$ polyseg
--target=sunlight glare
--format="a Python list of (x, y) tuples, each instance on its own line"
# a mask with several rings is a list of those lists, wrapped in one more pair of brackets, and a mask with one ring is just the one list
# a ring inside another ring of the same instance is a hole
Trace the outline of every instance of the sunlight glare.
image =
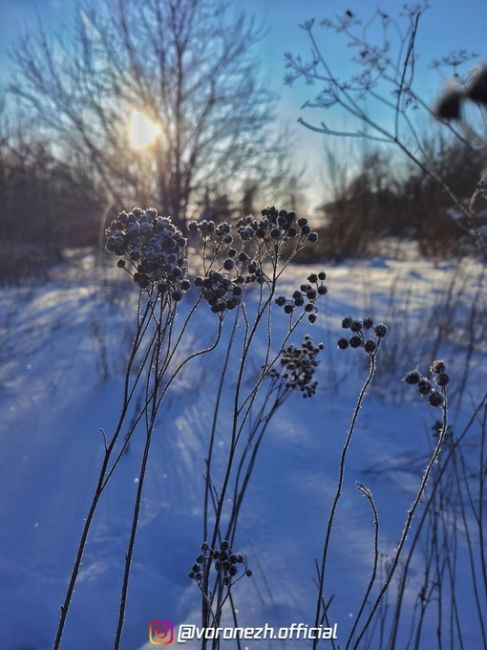
[(130, 145), (136, 152), (154, 144), (160, 135), (161, 131), (160, 126), (155, 123), (145, 114), (137, 110), (133, 110), (130, 117), (129, 126), (129, 137)]

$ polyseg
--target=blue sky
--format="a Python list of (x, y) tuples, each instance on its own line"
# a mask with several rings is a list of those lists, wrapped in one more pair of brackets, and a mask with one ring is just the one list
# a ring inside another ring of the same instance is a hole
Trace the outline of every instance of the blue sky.
[[(315, 189), (321, 184), (320, 167), (323, 156), (323, 137), (307, 131), (295, 122), (301, 114), (309, 121), (317, 123), (324, 118), (333, 126), (344, 129), (353, 127), (346, 116), (334, 113), (319, 115), (317, 111), (301, 112), (302, 103), (314, 95), (315, 89), (300, 82), (289, 88), (283, 85), (284, 70), (283, 53), (289, 51), (305, 55), (310, 51), (306, 33), (297, 25), (314, 16), (317, 20), (335, 15), (349, 9), (360, 15), (369, 15), (379, 5), (375, 0), (244, 0), (236, 5), (266, 22), (266, 33), (254, 52), (262, 66), (262, 73), (267, 82), (280, 96), (278, 111), (278, 119), (291, 125), (297, 137), (296, 160), (308, 164), (310, 183)], [(421, 55), (418, 79), (424, 96), (432, 101), (442, 83), (437, 73), (428, 69), (428, 64), (432, 59), (455, 49), (475, 50), (479, 55), (479, 62), (487, 59), (486, 35), (487, 17), (487, 0), (431, 0), (431, 8), (424, 16), (417, 42)], [(59, 30), (75, 11), (76, 0), (2, 0), (0, 4), (0, 80), (7, 83), (11, 70), (7, 53), (22, 32), (35, 27), (38, 17), (53, 31)], [(340, 38), (318, 27), (317, 34), (325, 52), (334, 63), (339, 74), (346, 75), (349, 53), (341, 45)], [(395, 15), (404, 2), (395, 0), (385, 0), (379, 4), (385, 10)]]

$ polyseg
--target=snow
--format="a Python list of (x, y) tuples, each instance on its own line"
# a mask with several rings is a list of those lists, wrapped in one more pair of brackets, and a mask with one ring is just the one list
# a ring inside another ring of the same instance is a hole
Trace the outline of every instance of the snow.
[[(302, 328), (326, 344), (319, 370), (320, 389), (312, 401), (293, 396), (277, 414), (265, 438), (242, 513), (237, 543), (253, 570), (253, 578), (242, 580), (235, 590), (241, 625), (287, 626), (294, 622), (312, 623), (315, 603), (314, 560), (320, 553), (327, 514), (336, 483), (338, 457), (366, 367), (360, 351), (337, 351), (335, 345), (342, 316), (371, 316), (392, 324), (391, 333), (383, 353), (394, 367), (381, 368), (363, 408), (353, 442), (333, 538), (327, 590), (336, 595), (330, 615), (345, 635), (370, 576), (372, 553), (372, 517), (366, 501), (354, 485), (358, 479), (373, 491), (381, 517), (381, 552), (390, 553), (397, 542), (427, 454), (433, 443), (430, 429), (435, 413), (400, 381), (407, 369), (430, 363), (429, 341), (417, 339), (436, 302), (444, 298), (454, 273), (471, 279), (458, 298), (452, 318), (456, 324), (435, 351), (460, 369), (466, 356), (462, 328), (481, 267), (473, 260), (458, 269), (424, 260), (375, 259), (367, 262), (327, 267), (329, 293), (316, 325)], [(82, 256), (76, 270), (59, 268), (55, 278), (43, 284), (0, 290), (1, 381), (0, 386), (0, 604), (0, 647), (9, 650), (43, 650), (51, 647), (80, 532), (96, 482), (104, 447), (100, 429), (112, 430), (120, 403), (124, 357), (120, 350), (133, 329), (135, 291), (110, 271), (101, 284), (91, 256)], [(202, 541), (203, 472), (214, 394), (210, 385), (216, 381), (225, 349), (224, 345), (210, 356), (195, 360), (171, 389), (159, 420), (146, 481), (122, 646), (126, 650), (148, 649), (148, 622), (160, 619), (199, 625), (198, 588), (186, 577)], [(143, 440), (135, 437), (104, 495), (86, 551), (62, 647), (71, 650), (103, 650), (111, 647), (125, 550)], [(454, 412), (454, 427), (460, 429), (485, 386), (485, 339), (473, 362), (467, 393)], [(188, 350), (210, 341), (213, 315), (203, 308), (189, 327)], [(467, 581), (462, 586), (466, 647), (480, 648), (479, 632), (468, 614), (471, 604)], [(283, 294), (300, 284), (313, 268), (294, 265), (285, 276)], [(214, 463), (222, 464), (228, 444), (223, 426), (218, 432)], [(249, 648), (300, 648), (292, 642), (248, 642)], [(406, 594), (411, 603), (416, 596), (418, 583), (413, 579)], [(283, 332), (284, 320), (276, 311), (275, 326)], [(387, 471), (402, 462), (403, 471)], [(407, 349), (400, 351), (408, 331)], [(261, 360), (251, 359), (257, 369)]]

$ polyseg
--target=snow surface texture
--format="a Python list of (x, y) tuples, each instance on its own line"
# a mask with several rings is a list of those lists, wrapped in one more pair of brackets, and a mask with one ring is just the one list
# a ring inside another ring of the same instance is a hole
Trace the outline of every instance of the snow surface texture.
[[(333, 537), (326, 590), (336, 595), (330, 617), (344, 633), (348, 629), (370, 575), (373, 534), (370, 510), (353, 483), (358, 479), (372, 488), (381, 517), (381, 552), (390, 554), (398, 538), (427, 454), (434, 443), (430, 429), (436, 413), (400, 381), (406, 370), (432, 361), (428, 336), (418, 339), (413, 333), (425, 332), (436, 302), (441, 307), (456, 270), (451, 265), (433, 266), (430, 262), (382, 260), (327, 268), (329, 292), (315, 326), (305, 326), (291, 340), (298, 343), (307, 331), (326, 344), (318, 374), (320, 388), (312, 401), (294, 395), (274, 419), (263, 444), (252, 483), (243, 506), (237, 551), (245, 553), (254, 576), (239, 583), (235, 590), (241, 625), (287, 626), (294, 622), (312, 623), (316, 596), (314, 560), (320, 553), (326, 519), (336, 483), (338, 458), (356, 396), (367, 371), (364, 352), (336, 350), (342, 316), (371, 316), (392, 324), (391, 334), (384, 348), (384, 363), (392, 367), (380, 370), (362, 411), (352, 447)], [(125, 357), (121, 350), (133, 328), (135, 289), (112, 277), (101, 288), (91, 270), (91, 258), (83, 258), (77, 272), (59, 271), (60, 279), (29, 288), (5, 288), (0, 291), (1, 382), (0, 387), (0, 648), (7, 650), (44, 650), (51, 646), (82, 525), (96, 481), (103, 450), (100, 427), (110, 432), (118, 414)], [(213, 404), (212, 382), (217, 380), (224, 347), (208, 357), (194, 361), (174, 385), (161, 413), (151, 455), (134, 560), (122, 648), (129, 650), (148, 648), (148, 622), (156, 618), (199, 625), (200, 603), (197, 586), (186, 577), (201, 544), (204, 459)], [(62, 646), (68, 650), (102, 650), (111, 648), (142, 439), (135, 437), (102, 499), (86, 551)], [(454, 428), (460, 428), (471, 412), (471, 399), (478, 399), (485, 384), (485, 354), (473, 358), (464, 399), (454, 413)], [(434, 353), (461, 369), (468, 351), (462, 348), (462, 326), (454, 323)], [(468, 583), (461, 585), (464, 634), (468, 649), (482, 647), (472, 612)], [(450, 318), (462, 318), (476, 291), (478, 269), (473, 262), (468, 270), (469, 283)], [(202, 308), (200, 318), (191, 324), (192, 344), (206, 343), (215, 316)], [(308, 643), (292, 641), (247, 642), (248, 648), (304, 648)], [(300, 284), (312, 268), (295, 265), (285, 277), (288, 290)], [(421, 575), (413, 568), (406, 598), (415, 599)], [(228, 443), (223, 428), (217, 434), (216, 457), (223, 457)]]

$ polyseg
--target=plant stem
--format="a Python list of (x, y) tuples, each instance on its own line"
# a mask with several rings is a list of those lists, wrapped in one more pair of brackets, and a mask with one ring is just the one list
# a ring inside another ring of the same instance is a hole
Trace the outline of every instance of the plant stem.
[[(367, 391), (373, 379), (376, 369), (376, 354), (370, 356), (369, 371), (366, 379), (361, 389), (354, 409), (350, 426), (340, 457), (338, 481), (334, 498), (326, 529), (323, 548), (319, 577), (318, 593), (315, 620), (315, 627), (319, 627), (322, 614), (322, 601), (324, 594), (324, 581), (326, 565), (332, 529), (337, 508), (341, 495), (345, 472), (345, 468), (349, 449), (360, 411)], [(313, 639), (312, 649), (316, 650), (320, 639)]]

